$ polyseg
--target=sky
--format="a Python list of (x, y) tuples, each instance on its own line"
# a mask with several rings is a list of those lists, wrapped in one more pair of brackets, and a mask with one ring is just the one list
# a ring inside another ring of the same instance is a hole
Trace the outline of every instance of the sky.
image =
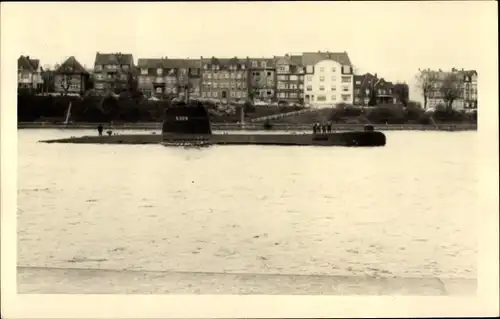
[(461, 1), (433, 2), (429, 1), (385, 2), (381, 1), (317, 2), (283, 2), (158, 2), (46, 3), (2, 3), (2, 43), (9, 43), (9, 58), (16, 59), (21, 54), (40, 59), (43, 65), (54, 65), (73, 55), (88, 68), (93, 66), (96, 51), (132, 53), (135, 59), (167, 56), (172, 58), (220, 57), (258, 57), (317, 51), (347, 52), (356, 70), (361, 73), (370, 72), (393, 82), (401, 81), (410, 84), (411, 99), (421, 100), (421, 95), (415, 84), (415, 76), (419, 68), (451, 69), (452, 67), (478, 70), (485, 65), (480, 52), (491, 49), (492, 39), (497, 33), (497, 4), (493, 1)]

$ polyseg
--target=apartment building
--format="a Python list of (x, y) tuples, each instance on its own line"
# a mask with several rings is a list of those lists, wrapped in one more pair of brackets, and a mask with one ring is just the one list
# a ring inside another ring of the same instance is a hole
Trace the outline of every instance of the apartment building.
[(87, 89), (90, 73), (78, 62), (74, 56), (72, 56), (67, 59), (58, 67), (54, 71), (54, 91), (58, 93), (66, 94), (71, 93), (83, 94)]
[(188, 96), (194, 98), (201, 97), (201, 60), (191, 59), (170, 59), (166, 58), (158, 58), (138, 59), (138, 66), (139, 71), (138, 80), (138, 88), (146, 97), (150, 97), (154, 96), (158, 98), (169, 96), (177, 97), (185, 100)]
[(347, 52), (336, 53), (324, 52), (314, 52), (309, 52), (303, 53), (302, 62), (305, 67), (304, 94), (305, 98), (305, 104), (315, 108), (331, 107), (338, 103), (345, 103), (352, 104), (354, 100), (353, 91), (353, 74), (352, 65)]
[(27, 89), (31, 91), (38, 92), (42, 90), (43, 86), (43, 79), (42, 74), (43, 70), (40, 63), (40, 59), (33, 59), (29, 56), (25, 56), (21, 55), (18, 59), (18, 89)]
[(249, 76), (249, 57), (241, 59), (236, 57), (228, 59), (218, 58), (214, 57), (210, 58), (205, 58), (201, 57), (202, 72), (201, 87), (202, 97), (226, 102), (242, 100), (246, 100), (248, 96)]
[(279, 102), (285, 102), (289, 104), (304, 104), (304, 77), (305, 71), (302, 62), (302, 56), (298, 55), (291, 55), (287, 54), (284, 56), (276, 56), (274, 57), (276, 68), (276, 96)]
[(375, 105), (382, 104), (391, 104), (397, 102), (397, 98), (394, 94), (394, 83), (387, 81), (383, 78), (378, 78), (377, 74), (366, 73), (362, 75), (354, 75), (353, 79), (354, 79), (353, 89), (354, 95), (354, 105), (369, 105), (370, 99), (373, 95)]
[(134, 89), (135, 83), (135, 75), (136, 77), (133, 54), (125, 54), (120, 52), (116, 53), (101, 53), (97, 52), (95, 59), (93, 76), (94, 84), (94, 90), (99, 94), (105, 94), (109, 92), (119, 93), (121, 91)]
[(432, 70), (428, 69), (419, 71), (424, 73), (427, 73), (432, 80), (430, 82), (432, 89), (428, 94), (427, 103), (427, 108), (434, 108), (438, 105), (447, 103), (443, 97), (442, 89), (444, 82), (450, 75), (453, 75), (456, 82), (451, 85), (457, 86), (459, 90), (459, 94), (457, 94), (457, 98), (453, 101), (452, 108), (457, 110), (470, 109), (477, 109), (477, 78), (478, 76), (477, 71), (452, 68), (450, 71), (437, 70)]
[(478, 77), (477, 71), (473, 70), (468, 70), (463, 72), (464, 78), (464, 109), (477, 109), (478, 100), (477, 97), (477, 75)]
[(250, 64), (249, 75), (250, 81), (248, 90), (249, 96), (256, 100), (260, 100), (270, 102), (275, 99), (276, 89), (276, 72), (275, 63), (274, 59), (270, 58), (250, 58)]

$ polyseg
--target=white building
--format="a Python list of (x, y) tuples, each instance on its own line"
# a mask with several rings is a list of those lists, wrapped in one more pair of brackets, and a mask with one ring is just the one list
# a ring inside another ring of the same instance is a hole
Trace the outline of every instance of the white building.
[(346, 52), (340, 53), (319, 52), (315, 53), (303, 53), (303, 64), (306, 68), (306, 72), (304, 80), (304, 100), (306, 105), (315, 108), (320, 108), (333, 107), (339, 103), (343, 103), (352, 104), (354, 99), (353, 88), (353, 72), (350, 60)]

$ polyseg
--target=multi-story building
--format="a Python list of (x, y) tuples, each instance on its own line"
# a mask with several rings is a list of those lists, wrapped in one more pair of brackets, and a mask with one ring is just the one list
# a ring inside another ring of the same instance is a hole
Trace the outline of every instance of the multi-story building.
[(305, 104), (315, 108), (330, 107), (338, 103), (345, 103), (352, 104), (354, 99), (353, 92), (353, 72), (351, 62), (346, 52), (339, 53), (323, 52), (315, 53), (303, 53), (302, 63), (306, 68), (306, 74), (304, 84)]
[(276, 90), (276, 71), (274, 63), (274, 59), (270, 58), (250, 58), (250, 66), (249, 75), (250, 81), (248, 89), (249, 96), (255, 100), (257, 99), (269, 102), (275, 98)]
[(275, 56), (276, 74), (276, 96), (279, 102), (285, 102), (289, 104), (304, 104), (304, 75), (305, 71), (302, 62), (302, 56), (298, 55), (290, 55), (286, 54), (285, 56)]
[(18, 59), (18, 89), (27, 89), (36, 92), (41, 91), (43, 86), (43, 79), (42, 74), (43, 70), (40, 63), (39, 59), (31, 59), (30, 56), (25, 56), (21, 55)]
[(184, 99), (188, 96), (194, 98), (201, 97), (201, 83), (200, 79), (201, 71), (201, 60), (185, 59), (153, 58), (155, 59), (138, 59), (138, 66), (139, 71), (138, 82), (138, 88), (145, 96), (149, 97), (153, 96), (158, 97), (172, 96)]
[(96, 54), (94, 66), (94, 90), (99, 94), (105, 94), (109, 92), (119, 93), (121, 91), (134, 89), (135, 83), (135, 69), (133, 56), (132, 54), (114, 53), (101, 53), (97, 52)]
[(74, 56), (71, 56), (58, 67), (54, 71), (54, 88), (55, 92), (66, 94), (69, 93), (75, 93), (82, 94), (86, 91), (88, 83), (89, 74), (85, 68), (78, 62)]
[(203, 98), (209, 98), (226, 102), (242, 100), (246, 100), (248, 96), (249, 75), (248, 71), (249, 67), (249, 61), (248, 57), (244, 59), (235, 58), (227, 59), (219, 59), (214, 57), (210, 58), (205, 58), (201, 57), (202, 71), (201, 90)]
[[(457, 89), (455, 98), (452, 104), (452, 108), (459, 110), (468, 109), (477, 109), (477, 72), (474, 70), (468, 70), (452, 68), (451, 71), (435, 70), (426, 69), (419, 72), (429, 75), (425, 78), (430, 79), (429, 83), (432, 88), (427, 94), (427, 108), (433, 108), (439, 105), (446, 104), (443, 94), (443, 87), (447, 85), (452, 86), (452, 89)], [(449, 82), (450, 75), (454, 81)]]
[(477, 71), (473, 70), (464, 71), (464, 109), (477, 109), (477, 75)]
[(394, 94), (394, 84), (385, 80), (384, 78), (378, 78), (376, 72), (373, 76), (371, 73), (367, 73), (363, 75), (354, 75), (354, 85), (353, 83), (354, 91), (354, 104), (359, 105), (368, 105), (372, 97), (374, 97), (374, 104), (389, 104), (397, 102), (397, 98)]

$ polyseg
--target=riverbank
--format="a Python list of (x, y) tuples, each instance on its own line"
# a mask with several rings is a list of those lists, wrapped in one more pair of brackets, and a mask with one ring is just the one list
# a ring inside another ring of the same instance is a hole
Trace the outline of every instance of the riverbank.
[[(376, 130), (383, 131), (393, 131), (395, 130), (404, 131), (473, 131), (477, 130), (477, 124), (461, 123), (450, 124), (425, 125), (421, 124), (381, 124), (375, 125)], [(18, 129), (96, 129), (97, 125), (96, 123), (59, 124), (43, 122), (18, 122)], [(161, 131), (162, 123), (154, 122), (144, 122), (142, 123), (127, 123), (113, 124), (111, 127), (112, 130), (154, 130)], [(212, 123), (212, 129), (221, 131), (242, 130), (263, 130), (263, 124), (251, 123), (242, 125), (235, 123)], [(272, 130), (285, 131), (308, 131), (312, 130), (311, 125), (293, 124), (273, 124)], [(332, 124), (332, 129), (339, 131), (359, 130), (363, 130), (365, 124)]]
[(195, 272), (174, 272), (90, 269), (30, 267), (18, 267), (17, 283), (18, 293), (84, 294), (121, 293), (150, 294), (243, 294), (322, 295), (398, 295), (441, 296), (475, 295), (477, 283), (475, 279), (465, 279), (461, 278), (443, 279), (435, 277), (425, 278), (413, 278), (354, 276), (298, 275), (278, 274), (250, 274)]

